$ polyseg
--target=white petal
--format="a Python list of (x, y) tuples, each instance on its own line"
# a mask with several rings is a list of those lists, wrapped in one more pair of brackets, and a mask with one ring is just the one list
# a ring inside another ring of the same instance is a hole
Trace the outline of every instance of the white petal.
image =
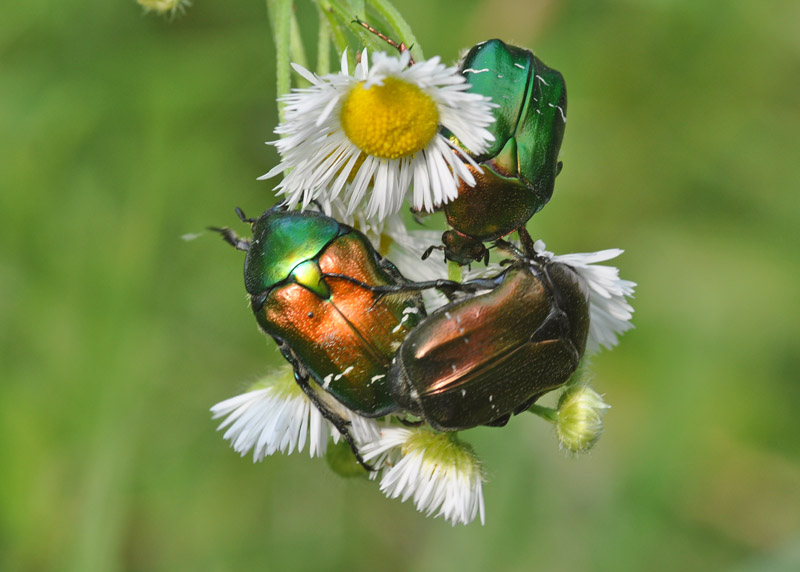
[(586, 353), (594, 353), (602, 347), (610, 349), (618, 343), (618, 336), (634, 327), (630, 322), (634, 309), (626, 299), (632, 298), (636, 283), (619, 278), (619, 269), (615, 267), (595, 264), (618, 257), (623, 251), (619, 249), (611, 249), (590, 253), (577, 253), (562, 255), (556, 255), (545, 250), (545, 244), (540, 240), (535, 243), (534, 247), (538, 253), (552, 260), (572, 267), (587, 283), (590, 293), (590, 327)]

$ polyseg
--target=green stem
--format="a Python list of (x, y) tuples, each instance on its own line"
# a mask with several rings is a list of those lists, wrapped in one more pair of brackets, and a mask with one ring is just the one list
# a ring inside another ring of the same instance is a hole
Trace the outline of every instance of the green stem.
[[(291, 61), (307, 69), (309, 68), (307, 58), (303, 44), (299, 26), (297, 21), (296, 14), (292, 10), (290, 25), (290, 57)], [(297, 87), (305, 87), (310, 84), (303, 78), (298, 76), (296, 81)]]
[(317, 75), (325, 75), (330, 73), (330, 55), (331, 27), (320, 5), (317, 5), (319, 18), (318, 26), (319, 25), (317, 52)]
[(331, 4), (328, 0), (318, 0), (317, 4), (321, 14), (321, 20), (323, 16), (328, 24), (328, 26), (333, 37), (333, 42), (338, 54), (341, 55), (348, 46), (348, 44), (346, 36), (334, 13), (334, 10)]
[(528, 411), (535, 414), (544, 419), (550, 422), (555, 424), (557, 421), (557, 417), (558, 413), (557, 409), (550, 408), (535, 404), (534, 404), (529, 407)]
[(448, 279), (457, 282), (461, 282), (463, 276), (462, 271), (462, 267), (457, 263), (452, 261), (448, 261)]
[[(270, 21), (272, 25), (276, 52), (276, 76), (277, 98), (281, 97), (289, 92), (291, 79), (290, 62), (290, 36), (292, 5), (292, 0), (267, 0), (267, 7)], [(283, 120), (283, 109), (279, 108), (280, 119)]]

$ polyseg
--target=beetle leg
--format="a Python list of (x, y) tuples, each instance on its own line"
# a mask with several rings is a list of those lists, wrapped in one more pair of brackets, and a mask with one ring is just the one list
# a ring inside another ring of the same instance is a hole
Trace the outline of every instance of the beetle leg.
[(531, 258), (536, 257), (536, 252), (534, 246), (534, 242), (532, 238), (525, 227), (526, 226), (522, 226), (517, 229), (518, 235), (520, 239), (523, 252), (525, 253), (526, 257)]
[(504, 427), (508, 422), (510, 418), (510, 414), (505, 414), (493, 420), (486, 424), (486, 426), (495, 427)]
[(369, 472), (374, 472), (375, 468), (365, 462), (359, 451), (354, 439), (348, 428), (350, 422), (339, 415), (326, 403), (320, 397), (309, 382), (309, 376), (300, 361), (286, 343), (278, 338), (273, 337), (278, 345), (281, 353), (293, 367), (295, 374), (295, 380), (302, 390), (324, 418), (333, 424), (349, 445), (360, 465)]
[[(397, 283), (404, 284), (408, 284), (409, 282), (389, 260), (380, 257), (380, 255), (376, 252), (377, 261), (379, 266), (391, 276)], [(427, 314), (422, 297), (418, 294), (413, 300), (415, 306), (422, 317), (428, 316)], [(374, 302), (377, 303), (378, 299)]]
[(237, 206), (236, 208), (235, 206), (235, 212), (242, 222), (252, 225), (256, 222), (256, 219), (250, 218), (247, 217), (241, 208)]
[(337, 414), (326, 404), (322, 401), (317, 393), (311, 385), (307, 376), (298, 375), (297, 369), (295, 371), (296, 375), (295, 377), (298, 384), (310, 400), (316, 407), (325, 419), (332, 423), (343, 437), (350, 447), (360, 465), (369, 472), (374, 472), (375, 468), (363, 459), (353, 437), (348, 427), (351, 423)]
[(231, 245), (238, 250), (247, 252), (250, 246), (250, 242), (249, 240), (238, 237), (235, 232), (228, 228), (208, 227), (209, 230), (220, 233), (224, 241)]
[(323, 278), (333, 278), (347, 281), (369, 290), (379, 297), (407, 292), (417, 292), (428, 289), (437, 289), (447, 296), (457, 292), (461, 292), (469, 294), (485, 289), (490, 289), (497, 285), (494, 279), (477, 279), (461, 283), (454, 281), (443, 279), (419, 282), (411, 282), (403, 284), (385, 285), (371, 285), (347, 275), (332, 273), (322, 273)]
[(523, 252), (519, 250), (516, 246), (509, 242), (504, 239), (497, 239), (495, 242), (495, 247), (505, 252), (512, 254), (516, 259), (522, 258), (526, 258)]

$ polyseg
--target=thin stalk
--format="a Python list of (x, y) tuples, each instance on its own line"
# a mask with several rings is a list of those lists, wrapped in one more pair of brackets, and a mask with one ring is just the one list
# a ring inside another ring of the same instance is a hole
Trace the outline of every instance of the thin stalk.
[(548, 421), (554, 424), (557, 422), (557, 417), (558, 413), (557, 409), (547, 407), (536, 404), (532, 404), (527, 411), (531, 412)]
[[(291, 84), (290, 55), (290, 37), (292, 6), (292, 0), (267, 0), (267, 6), (269, 18), (272, 25), (276, 51), (276, 77), (277, 99), (289, 92)], [(282, 122), (284, 116), (283, 109), (279, 107), (279, 115)]]
[(330, 52), (331, 32), (331, 28), (327, 19), (321, 7), (318, 3), (319, 29), (317, 43), (317, 75), (325, 75), (330, 73)]
[[(292, 10), (290, 25), (290, 57), (291, 61), (307, 69), (309, 68), (307, 58), (303, 44), (299, 26), (297, 21), (296, 14)], [(298, 87), (305, 87), (309, 85), (307, 81), (301, 77), (297, 76), (296, 82)]]
[(457, 282), (461, 282), (463, 277), (462, 268), (458, 263), (452, 261), (448, 261), (448, 279)]

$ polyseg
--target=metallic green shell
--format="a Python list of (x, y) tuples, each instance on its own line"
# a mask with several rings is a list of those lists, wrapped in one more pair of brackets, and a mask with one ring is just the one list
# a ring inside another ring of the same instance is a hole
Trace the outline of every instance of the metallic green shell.
[(462, 73), (471, 87), (469, 91), (490, 97), (497, 107), (492, 110), (496, 120), (489, 128), (496, 139), (484, 154), (478, 155), (467, 149), (451, 134), (451, 140), (473, 156), (483, 169), (482, 173), (470, 167), (476, 180), (475, 186), (461, 185), (458, 198), (444, 207), (448, 222), (452, 228), (467, 237), (483, 241), (493, 240), (511, 232), (523, 225), (550, 200), (558, 170), (558, 156), (566, 123), (566, 87), (563, 77), (559, 72), (548, 67), (529, 50), (508, 45), (496, 39), (475, 46), (466, 55), (461, 66)]
[(463, 59), (462, 72), (471, 86), (470, 91), (491, 97), (493, 102), (499, 106), (492, 110), (497, 122), (490, 128), (496, 139), (484, 155), (475, 158), (480, 162), (486, 162), (498, 172), (507, 176), (515, 174), (528, 186), (550, 188), (544, 194), (549, 198), (556, 173), (558, 154), (563, 137), (566, 120), (566, 87), (563, 75), (547, 66), (529, 50), (508, 45), (496, 39), (475, 46)]
[(245, 260), (245, 284), (247, 292), (252, 295), (260, 294), (287, 278), (297, 266), (307, 260), (316, 258), (324, 247), (343, 232), (343, 228), (336, 220), (314, 212), (282, 211), (272, 209), (263, 214), (255, 223), (253, 229), (253, 238)]

